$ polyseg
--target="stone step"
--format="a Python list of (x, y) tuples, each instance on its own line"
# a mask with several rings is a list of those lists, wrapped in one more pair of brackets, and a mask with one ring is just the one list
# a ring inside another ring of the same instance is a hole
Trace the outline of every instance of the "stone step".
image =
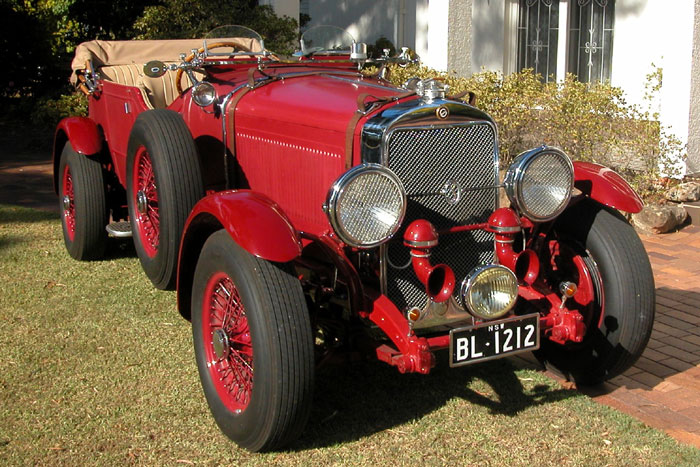
[(114, 237), (124, 238), (132, 236), (132, 232), (130, 222), (126, 221), (121, 221), (119, 222), (113, 222), (106, 226), (106, 230), (108, 234)]

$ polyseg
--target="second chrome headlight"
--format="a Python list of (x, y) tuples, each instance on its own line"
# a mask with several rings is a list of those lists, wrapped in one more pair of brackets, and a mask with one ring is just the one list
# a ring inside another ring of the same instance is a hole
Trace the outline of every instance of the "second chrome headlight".
[(525, 216), (536, 222), (545, 222), (554, 218), (560, 214), (568, 204), (573, 187), (574, 178), (572, 161), (560, 149), (543, 146), (520, 154), (509, 167), (504, 180), (506, 192), (513, 205)]
[(344, 243), (361, 248), (368, 248), (376, 246), (390, 239), (396, 232), (400, 226), (404, 216), (406, 207), (406, 194), (403, 185), (397, 176), (386, 167), (376, 164), (362, 164), (351, 169), (340, 177), (333, 185), (329, 191), (326, 203), (324, 207), (333, 228)]

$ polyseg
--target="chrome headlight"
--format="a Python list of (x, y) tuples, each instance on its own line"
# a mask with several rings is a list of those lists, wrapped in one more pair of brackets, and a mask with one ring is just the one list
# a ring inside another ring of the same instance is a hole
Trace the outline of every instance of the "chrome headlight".
[(195, 84), (192, 89), (192, 99), (197, 105), (202, 107), (206, 107), (210, 105), (216, 100), (217, 96), (216, 90), (214, 86), (210, 83), (206, 81), (202, 81)]
[(406, 194), (403, 185), (397, 176), (386, 167), (376, 164), (362, 164), (351, 169), (342, 175), (333, 185), (329, 191), (324, 209), (334, 230), (343, 242), (354, 247), (367, 248), (376, 246), (390, 239), (396, 232), (400, 226), (404, 216), (406, 207)]
[(494, 319), (505, 315), (514, 305), (518, 295), (518, 286), (516, 277), (511, 270), (501, 265), (490, 264), (475, 268), (462, 283), (460, 295), (463, 307), (468, 310), (475, 316), (482, 319)]
[(509, 168), (504, 179), (506, 192), (511, 202), (520, 212), (533, 221), (540, 222), (548, 221), (559, 215), (567, 205), (570, 199), (574, 180), (573, 165), (570, 159), (559, 149), (544, 146), (519, 154)]

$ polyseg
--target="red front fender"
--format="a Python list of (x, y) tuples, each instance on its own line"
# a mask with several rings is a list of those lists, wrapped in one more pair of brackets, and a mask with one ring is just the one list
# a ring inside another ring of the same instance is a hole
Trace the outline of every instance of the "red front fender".
[(598, 164), (579, 161), (573, 162), (574, 167), (575, 187), (594, 200), (609, 207), (631, 213), (637, 213), (641, 211), (644, 205), (642, 200), (632, 188), (621, 176), (611, 169)]
[(288, 262), (301, 255), (302, 247), (300, 236), (280, 206), (264, 195), (250, 190), (232, 190), (212, 194), (199, 201), (194, 207), (185, 225), (180, 247), (178, 273), (178, 304), (181, 314), (188, 319), (190, 315), (191, 285), (198, 257), (207, 238), (217, 230), (225, 229), (236, 243), (251, 254), (269, 261), (280, 262)]
[(74, 151), (80, 154), (88, 156), (96, 154), (100, 152), (102, 148), (102, 138), (96, 123), (88, 117), (68, 117), (61, 120), (58, 125), (54, 136), (53, 153), (54, 192), (58, 193), (57, 187), (58, 173), (61, 152), (66, 142), (69, 141)]

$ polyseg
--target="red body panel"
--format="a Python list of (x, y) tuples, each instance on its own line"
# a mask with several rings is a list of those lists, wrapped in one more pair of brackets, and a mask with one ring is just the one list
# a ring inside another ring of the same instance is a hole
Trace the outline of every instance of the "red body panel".
[(593, 199), (607, 206), (620, 210), (632, 213), (637, 213), (641, 211), (644, 205), (640, 197), (621, 176), (611, 169), (601, 165), (587, 162), (578, 161), (574, 162), (575, 187)]
[(235, 117), (237, 159), (250, 187), (277, 200), (299, 230), (320, 234), (329, 228), (327, 219), (321, 208), (331, 185), (345, 170), (345, 149), (347, 125), (357, 109), (357, 95), (367, 93), (382, 96), (399, 94), (397, 90), (389, 88), (373, 88), (352, 77), (316, 76), (289, 78), (263, 86), (247, 94), (238, 104)]
[(116, 174), (121, 184), (126, 187), (126, 155), (129, 137), (131, 129), (138, 114), (148, 109), (138, 88), (130, 86), (116, 84), (103, 80), (101, 91), (97, 97), (89, 99), (89, 108), (90, 116), (103, 130), (105, 139), (108, 144)]
[(236, 243), (253, 255), (270, 261), (281, 262), (288, 262), (300, 255), (302, 246), (300, 237), (287, 217), (278, 204), (262, 194), (247, 190), (234, 190), (221, 192), (205, 197), (193, 208), (185, 227), (185, 236), (191, 223), (195, 222), (199, 215), (204, 213), (213, 215), (218, 221), (229, 233)]
[(93, 120), (85, 117), (69, 117), (64, 119), (58, 124), (57, 131), (64, 131), (74, 150), (80, 154), (87, 155), (92, 155), (101, 151), (102, 145), (102, 140), (97, 126)]

